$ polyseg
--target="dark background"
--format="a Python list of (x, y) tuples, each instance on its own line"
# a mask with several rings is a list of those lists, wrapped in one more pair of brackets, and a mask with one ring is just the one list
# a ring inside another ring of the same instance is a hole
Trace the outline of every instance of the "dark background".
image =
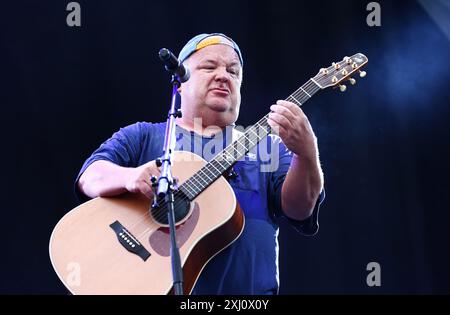
[[(2, 220), (0, 294), (66, 294), (65, 290), (53, 270), (48, 256), (48, 242), (52, 229), (60, 218), (77, 204), (72, 188), (73, 182), (83, 162), (97, 146), (119, 128), (137, 121), (163, 121), (167, 111), (170, 93), (168, 77), (157, 57), (158, 50), (165, 46), (177, 53), (189, 38), (202, 32), (222, 32), (231, 36), (241, 47), (245, 61), (241, 113), (238, 124), (248, 126), (267, 113), (273, 102), (288, 95), (315, 74), (318, 69), (360, 51), (368, 56), (367, 76), (343, 93), (330, 89), (321, 92), (303, 107), (318, 137), (328, 196), (321, 210), (319, 235), (311, 238), (302, 237), (284, 222), (280, 222), (280, 273), (282, 294), (322, 293), (345, 294), (450, 293), (449, 215), (448, 152), (449, 120), (450, 40), (421, 4), (415, 1), (381, 1), (381, 27), (369, 27), (366, 23), (368, 1), (172, 1), (167, 3), (148, 1), (80, 1), (82, 27), (68, 27), (66, 21), (68, 1), (53, 1), (10, 1), (2, 4), (0, 11), (0, 94), (2, 138), (1, 200)], [(368, 262), (378, 262), (381, 267), (381, 287), (369, 287), (366, 283)], [(449, 14), (448, 8), (444, 6), (438, 13)]]

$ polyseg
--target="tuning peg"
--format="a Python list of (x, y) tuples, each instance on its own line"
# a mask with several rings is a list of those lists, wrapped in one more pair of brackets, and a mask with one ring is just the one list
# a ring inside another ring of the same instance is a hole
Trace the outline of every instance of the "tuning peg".
[(345, 92), (347, 88), (346, 85), (339, 85), (339, 88), (341, 92)]
[(343, 58), (343, 61), (350, 65), (352, 63), (352, 59), (350, 57), (346, 56)]
[(354, 78), (350, 78), (349, 81), (351, 85), (355, 85), (356, 84), (356, 80)]
[(359, 74), (361, 78), (364, 78), (366, 75), (367, 74), (366, 71), (359, 71)]
[(333, 61), (332, 65), (337, 71), (340, 67), (341, 66), (337, 63), (334, 63)]

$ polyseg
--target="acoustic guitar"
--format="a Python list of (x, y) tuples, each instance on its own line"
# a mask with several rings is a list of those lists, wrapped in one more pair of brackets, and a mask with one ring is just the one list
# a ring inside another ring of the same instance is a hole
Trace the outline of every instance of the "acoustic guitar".
[[(52, 233), (49, 245), (51, 263), (60, 279), (72, 294), (172, 294), (172, 277), (170, 251), (170, 239), (165, 202), (160, 199), (158, 207), (151, 208), (149, 199), (142, 195), (129, 193), (114, 197), (98, 197), (80, 205), (66, 214), (57, 224)], [(248, 129), (209, 162), (191, 152), (175, 151), (172, 172), (179, 180), (179, 186), (175, 193), (175, 215), (177, 242), (180, 252), (184, 281), (184, 294), (190, 294), (205, 265), (217, 254), (231, 244), (240, 236), (245, 224), (244, 216), (231, 187), (223, 175), (239, 159), (271, 132), (266, 116)], [(369, 61), (365, 55), (358, 53), (319, 71), (317, 75), (310, 79), (286, 99), (300, 106), (320, 90), (330, 87), (338, 88), (344, 92), (346, 88), (341, 82), (349, 80), (352, 86), (356, 81), (350, 76), (357, 72), (364, 78), (366, 72), (359, 70)]]

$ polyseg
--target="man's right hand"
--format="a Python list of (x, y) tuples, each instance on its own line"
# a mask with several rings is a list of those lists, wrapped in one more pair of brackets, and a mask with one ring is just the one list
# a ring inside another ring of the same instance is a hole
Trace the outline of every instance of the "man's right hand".
[(160, 170), (157, 166), (155, 160), (154, 160), (135, 168), (129, 168), (125, 177), (125, 187), (127, 191), (134, 193), (141, 193), (150, 199), (153, 198), (153, 193), (152, 188), (151, 177), (154, 176), (158, 177), (160, 174)]
[(151, 199), (153, 195), (151, 184), (151, 175), (160, 176), (160, 171), (154, 160), (135, 168), (123, 167), (105, 160), (99, 160), (91, 164), (80, 177), (78, 184), (80, 191), (92, 198), (100, 196), (104, 197), (115, 196), (126, 192), (141, 193)]

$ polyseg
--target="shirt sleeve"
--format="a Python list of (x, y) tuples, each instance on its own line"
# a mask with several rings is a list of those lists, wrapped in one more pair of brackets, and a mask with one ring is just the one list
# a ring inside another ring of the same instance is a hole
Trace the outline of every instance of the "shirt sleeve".
[(297, 220), (287, 217), (282, 210), (281, 203), (281, 192), (284, 181), (292, 160), (292, 152), (290, 152), (282, 142), (280, 138), (276, 137), (272, 143), (272, 145), (278, 146), (279, 150), (279, 163), (278, 168), (269, 175), (269, 185), (268, 189), (269, 203), (269, 208), (273, 211), (272, 215), (276, 218), (283, 218), (289, 222), (294, 229), (303, 235), (308, 236), (314, 235), (318, 232), (319, 226), (318, 218), (320, 206), (325, 197), (325, 191), (322, 190), (315, 204), (312, 214), (307, 218), (303, 220)]
[(112, 135), (113, 136), (101, 144), (84, 163), (74, 183), (74, 192), (80, 202), (84, 202), (90, 199), (78, 189), (78, 182), (81, 176), (88, 167), (94, 162), (100, 160), (105, 160), (124, 167), (136, 167), (139, 159), (142, 143), (142, 123), (136, 123), (120, 129), (120, 130)]

